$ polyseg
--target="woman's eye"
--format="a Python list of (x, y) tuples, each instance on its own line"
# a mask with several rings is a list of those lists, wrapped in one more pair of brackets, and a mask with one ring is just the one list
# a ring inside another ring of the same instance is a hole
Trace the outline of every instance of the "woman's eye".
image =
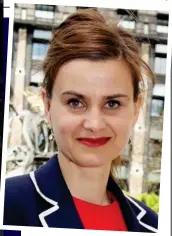
[(112, 101), (108, 101), (105, 106), (107, 108), (112, 108), (113, 109), (118, 107), (119, 105), (120, 107), (120, 102), (115, 100), (110, 100)]
[(83, 107), (82, 103), (78, 100), (76, 99), (70, 99), (67, 104), (71, 107), (74, 108), (79, 108)]

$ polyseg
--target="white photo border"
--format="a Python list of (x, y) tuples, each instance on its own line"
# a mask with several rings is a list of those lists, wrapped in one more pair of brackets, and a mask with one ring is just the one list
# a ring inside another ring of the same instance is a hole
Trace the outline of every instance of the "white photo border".
[[(14, 16), (14, 3), (35, 4), (57, 5), (68, 6), (85, 6), (89, 7), (112, 8), (130, 9), (151, 10), (164, 11), (169, 12), (169, 27), (168, 31), (167, 54), (166, 76), (165, 91), (165, 96), (163, 128), (163, 142), (162, 147), (161, 170), (160, 193), (160, 205), (159, 214), (158, 235), (162, 236), (166, 235), (170, 235), (170, 223), (171, 225), (170, 213), (171, 205), (170, 207), (171, 193), (170, 189), (171, 161), (170, 163), (171, 157), (170, 149), (171, 143), (170, 135), (171, 129), (171, 107), (170, 103), (171, 99), (171, 74), (170, 67), (171, 69), (172, 46), (172, 6), (170, 7), (172, 1), (158, 0), (154, 1), (148, 0), (141, 1), (127, 0), (116, 1), (112, 0), (103, 1), (97, 0), (49, 0), (12, 0), (8, 1), (9, 8), (4, 9), (4, 16), (9, 18), (9, 29), (8, 44), (7, 69), (6, 82), (5, 103), (4, 118), (3, 141), (2, 158), (1, 181), (1, 187), (0, 198), (1, 210), (4, 206), (5, 175), (6, 165), (6, 159), (7, 151), (8, 127), (9, 106), (11, 71), (13, 30)], [(35, 235), (41, 233), (42, 236), (47, 236), (50, 232), (52, 236), (58, 233), (62, 236), (66, 233), (77, 236), (82, 235), (89, 235), (93, 234), (99, 236), (114, 234), (119, 235), (132, 235), (141, 236), (147, 235), (147, 233), (122, 232), (106, 231), (101, 231), (70, 229), (61, 229), (43, 228), (15, 226), (3, 226), (3, 211), (1, 211), (0, 218), (0, 223), (1, 229), (16, 230), (21, 230), (22, 236)]]

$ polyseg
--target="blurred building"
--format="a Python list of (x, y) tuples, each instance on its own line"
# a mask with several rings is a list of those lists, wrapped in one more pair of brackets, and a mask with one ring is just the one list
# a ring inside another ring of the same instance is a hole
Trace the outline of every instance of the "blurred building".
[[(146, 104), (143, 109), (143, 113), (140, 118), (133, 133), (132, 144), (128, 146), (124, 152), (124, 161), (119, 173), (121, 181), (124, 183), (126, 190), (129, 190), (131, 194), (135, 195), (148, 189), (148, 181), (159, 184), (161, 157), (162, 132), (163, 126), (163, 115), (165, 91), (165, 78), (166, 68), (167, 46), (168, 22), (168, 13), (164, 12), (136, 10), (130, 11), (119, 9), (99, 9), (99, 11), (112, 21), (119, 18), (119, 24), (126, 28), (138, 39), (141, 44), (141, 50), (143, 59), (150, 65), (157, 77), (156, 84), (152, 91), (151, 85), (148, 81), (148, 90), (146, 96)], [(58, 26), (68, 15), (76, 11), (80, 7), (70, 7), (47, 5), (15, 4), (13, 44), (12, 69), (12, 74), (11, 85), (13, 92), (13, 96), (12, 101), (17, 111), (21, 111), (23, 109), (27, 109), (27, 103), (24, 98), (23, 93), (24, 89), (28, 86), (32, 86), (38, 88), (43, 78), (43, 74), (39, 67), (46, 53), (52, 34), (52, 30)], [(19, 133), (15, 131), (15, 134)]]

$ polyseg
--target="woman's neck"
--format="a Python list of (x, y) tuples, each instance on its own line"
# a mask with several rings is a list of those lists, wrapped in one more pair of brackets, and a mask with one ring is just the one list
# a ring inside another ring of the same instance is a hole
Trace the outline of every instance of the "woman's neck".
[(108, 196), (107, 191), (106, 189), (110, 171), (111, 163), (107, 164), (106, 166), (94, 167), (82, 167), (78, 165), (71, 161), (61, 153), (58, 154), (59, 163), (63, 176), (68, 187), (71, 193), (71, 195), (85, 201), (96, 204), (101, 205), (107, 205), (111, 202)]

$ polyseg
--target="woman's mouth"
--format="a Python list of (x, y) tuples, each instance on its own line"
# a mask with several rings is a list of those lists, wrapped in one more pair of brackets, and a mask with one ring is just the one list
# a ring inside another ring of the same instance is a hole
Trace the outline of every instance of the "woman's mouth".
[(88, 146), (89, 147), (97, 147), (105, 145), (111, 138), (112, 137), (103, 137), (99, 138), (78, 138), (77, 140), (84, 145)]

